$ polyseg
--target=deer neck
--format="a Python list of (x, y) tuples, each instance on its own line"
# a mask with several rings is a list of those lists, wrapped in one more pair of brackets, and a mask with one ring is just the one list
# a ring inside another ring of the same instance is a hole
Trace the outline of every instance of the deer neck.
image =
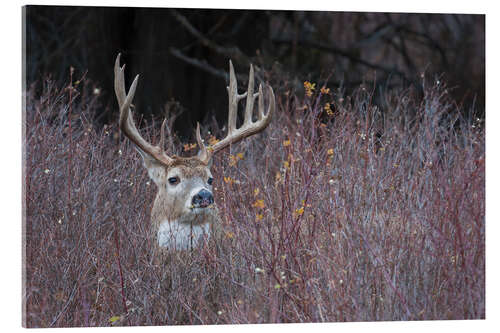
[(175, 198), (169, 198), (163, 193), (158, 193), (154, 203), (151, 215), (152, 228), (159, 247), (180, 250), (184, 250), (196, 247), (199, 242), (210, 237), (211, 227), (217, 220), (218, 216), (216, 207), (194, 209), (187, 212), (175, 205)]
[(174, 250), (188, 250), (196, 247), (202, 242), (209, 239), (210, 235), (210, 223), (194, 224), (182, 223), (176, 220), (172, 221), (167, 220), (161, 223), (157, 233), (158, 246), (162, 248), (166, 248)]

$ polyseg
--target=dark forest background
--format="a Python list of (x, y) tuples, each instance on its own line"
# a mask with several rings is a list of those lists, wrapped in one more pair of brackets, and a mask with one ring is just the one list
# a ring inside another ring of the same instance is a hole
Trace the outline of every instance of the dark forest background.
[(361, 84), (374, 91), (374, 104), (378, 96), (377, 92), (386, 89), (410, 89), (415, 94), (421, 94), (423, 77), (444, 81), (457, 103), (465, 105), (464, 110), (474, 110), (483, 116), (485, 88), (485, 15), (477, 15), (290, 11), (250, 10), (219, 10), (199, 9), (26, 6), (25, 11), (26, 78), (28, 86), (49, 78), (62, 83), (70, 81), (70, 68), (74, 68), (73, 81), (83, 76), (94, 83), (95, 91), (105, 102), (96, 120), (102, 124), (115, 120), (118, 114), (113, 88), (113, 66), (116, 55), (122, 52), (122, 62), (127, 64), (126, 78), (128, 86), (136, 74), (142, 74), (134, 101), (137, 113), (150, 120), (151, 116), (162, 116), (167, 111), (181, 114), (173, 127), (183, 136), (191, 136), (196, 121), (205, 122), (215, 117), (219, 124), (224, 124), (227, 111), (226, 87), (228, 79), (228, 60), (232, 58), (241, 88), (245, 83), (250, 63), (255, 64), (257, 81), (269, 82), (279, 95), (290, 91), (300, 94), (306, 79), (347, 93)]

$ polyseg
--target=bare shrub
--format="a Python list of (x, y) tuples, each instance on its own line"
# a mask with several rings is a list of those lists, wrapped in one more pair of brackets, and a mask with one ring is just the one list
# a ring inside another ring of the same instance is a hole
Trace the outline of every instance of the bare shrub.
[[(345, 321), (463, 319), (485, 318), (484, 222), (485, 186), (484, 161), (484, 130), (478, 119), (463, 119), (441, 82), (426, 86), (424, 99), (416, 101), (410, 91), (383, 94), (383, 106), (372, 105), (372, 93), (361, 87), (351, 96), (309, 85), (311, 95), (300, 98), (289, 92), (277, 97), (278, 109), (269, 128), (253, 140), (245, 141), (214, 158), (214, 189), (223, 223), (223, 238), (219, 244), (195, 250), (187, 256), (173, 256), (159, 262), (151, 249), (149, 214), (156, 189), (144, 170), (139, 157), (128, 140), (121, 140), (116, 123), (97, 129), (90, 120), (101, 106), (90, 85), (82, 83), (73, 90), (60, 89), (47, 80), (40, 94), (33, 87), (27, 93), (25, 149), (25, 325), (31, 327)], [(142, 124), (142, 133), (153, 142), (158, 139), (158, 124)]]

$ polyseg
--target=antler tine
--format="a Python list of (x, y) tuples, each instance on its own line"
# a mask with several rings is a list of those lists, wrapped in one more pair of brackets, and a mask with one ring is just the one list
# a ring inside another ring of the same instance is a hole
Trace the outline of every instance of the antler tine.
[(205, 145), (201, 137), (200, 130), (200, 126), (198, 122), (197, 124), (196, 133), (196, 137), (198, 145), (200, 149), (198, 153), (198, 158), (203, 161), (203, 162), (208, 163), (210, 158), (210, 154), (209, 154)]
[[(237, 84), (233, 66), (230, 60), (230, 83), (228, 88), (229, 101), (228, 124), (228, 132), (225, 138), (207, 149), (201, 142), (201, 136), (198, 141), (201, 149), (199, 156), (203, 161), (207, 162), (215, 152), (223, 149), (233, 143), (235, 143), (246, 137), (253, 135), (265, 129), (270, 123), (272, 115), (275, 110), (275, 97), (272, 89), (269, 85), (269, 106), (266, 114), (264, 111), (264, 98), (261, 84), (258, 93), (253, 93), (254, 85), (254, 74), (253, 65), (250, 66), (249, 81), (248, 89), (246, 93), (242, 94), (237, 94)], [(236, 129), (236, 121), (238, 101), (247, 96), (247, 102), (244, 123), (240, 128)], [(258, 120), (254, 122), (252, 120), (254, 101), (257, 96), (259, 97), (258, 106)], [(199, 126), (197, 129), (197, 137), (199, 137)]]
[(227, 87), (229, 99), (228, 112), (228, 135), (231, 135), (232, 132), (236, 130), (236, 123), (238, 103), (241, 99), (246, 97), (247, 93), (242, 94), (238, 94), (237, 89), (237, 81), (233, 65), (230, 59), (230, 82), (228, 87)]
[(158, 146), (163, 152), (165, 145), (165, 129), (167, 121), (167, 118), (165, 118), (162, 123), (160, 130), (160, 141)]
[(254, 89), (254, 69), (252, 63), (250, 66), (249, 80), (248, 82), (247, 97), (246, 106), (244, 118), (244, 122), (245, 124), (251, 122), (252, 120), (253, 109), (254, 105), (254, 101), (257, 96), (259, 96), (260, 92), (255, 94), (253, 93)]
[(262, 92), (262, 84), (260, 84), (259, 87), (259, 91), (258, 108), (258, 120), (260, 121), (264, 116), (264, 99), (260, 97), (263, 95)]
[(120, 108), (123, 103), (124, 103), (126, 96), (124, 82), (124, 74), (125, 65), (122, 67), (120, 67), (120, 60), (121, 54), (119, 53), (115, 61), (114, 71), (115, 77), (114, 83), (115, 93), (117, 97)]
[(140, 134), (136, 127), (131, 113), (130, 106), (136, 91), (139, 75), (136, 76), (127, 94), (125, 89), (124, 74), (125, 65), (120, 68), (120, 58), (121, 54), (118, 54), (115, 63), (114, 70), (115, 78), (114, 83), (115, 92), (118, 102), (120, 110), (120, 127), (124, 134), (144, 152), (148, 154), (161, 163), (167, 165), (171, 163), (172, 159), (164, 153), (162, 149), (163, 145), (163, 124), (162, 127), (162, 132), (160, 142), (160, 147), (156, 147), (147, 142)]

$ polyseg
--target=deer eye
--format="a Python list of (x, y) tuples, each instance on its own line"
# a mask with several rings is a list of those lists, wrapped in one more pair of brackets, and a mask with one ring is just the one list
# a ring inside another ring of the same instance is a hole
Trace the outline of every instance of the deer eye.
[(169, 179), (168, 177), (168, 181), (171, 185), (175, 185), (179, 183), (180, 181), (179, 177), (170, 177)]
[(212, 185), (213, 181), (213, 179), (214, 178), (210, 177), (207, 182), (209, 185)]

